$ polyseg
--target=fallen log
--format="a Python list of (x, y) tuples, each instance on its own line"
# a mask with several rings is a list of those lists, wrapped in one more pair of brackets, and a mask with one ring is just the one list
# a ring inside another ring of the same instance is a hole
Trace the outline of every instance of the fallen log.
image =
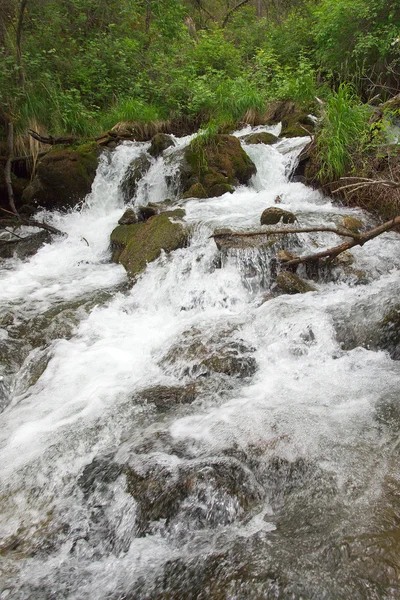
[(73, 136), (61, 136), (63, 137), (43, 136), (39, 134), (39, 133), (29, 128), (28, 132), (31, 137), (36, 140), (42, 143), (52, 145), (64, 145), (73, 144), (79, 141), (80, 138)]

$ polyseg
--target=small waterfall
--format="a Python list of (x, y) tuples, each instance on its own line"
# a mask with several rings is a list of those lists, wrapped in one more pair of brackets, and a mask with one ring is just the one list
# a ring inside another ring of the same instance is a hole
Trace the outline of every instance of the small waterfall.
[[(185, 201), (186, 221), (192, 228), (190, 245), (152, 262), (133, 287), (127, 285), (123, 266), (110, 263), (109, 236), (125, 207), (120, 185), (131, 162), (148, 151), (147, 143), (125, 143), (102, 156), (91, 194), (78, 210), (42, 215), (69, 235), (41, 248), (29, 261), (8, 260), (1, 274), (0, 320), (2, 427), (0, 433), (0, 501), (1, 597), (16, 600), (62, 599), (137, 600), (168, 598), (250, 600), (257, 598), (396, 598), (399, 594), (398, 496), (399, 365), (373, 341), (380, 322), (399, 296), (400, 250), (397, 233), (387, 233), (361, 248), (352, 249), (352, 271), (313, 282), (316, 292), (271, 297), (276, 247), (218, 250), (211, 234), (218, 228), (257, 230), (263, 209), (276, 205), (297, 215), (299, 227), (336, 226), (344, 214), (361, 217), (368, 224), (371, 218), (360, 210), (336, 207), (329, 198), (288, 178), (308, 138), (294, 138), (270, 146), (242, 144), (258, 168), (251, 183), (221, 197)], [(129, 203), (137, 205), (176, 199), (176, 162), (189, 138), (175, 139), (176, 145), (151, 163)], [(338, 243), (333, 233), (286, 235), (284, 248), (306, 254)], [(240, 138), (252, 130), (248, 128), (234, 134)]]

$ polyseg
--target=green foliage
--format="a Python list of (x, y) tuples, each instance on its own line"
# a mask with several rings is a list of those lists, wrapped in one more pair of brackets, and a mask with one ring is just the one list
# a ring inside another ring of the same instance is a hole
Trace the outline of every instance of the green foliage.
[(341, 84), (337, 92), (333, 92), (328, 99), (324, 110), (321, 129), (317, 138), (317, 151), (320, 162), (319, 179), (323, 180), (327, 179), (332, 180), (340, 178), (351, 168), (354, 156), (365, 148), (368, 142), (370, 129), (369, 124), (369, 112), (367, 107), (361, 104), (350, 84)]

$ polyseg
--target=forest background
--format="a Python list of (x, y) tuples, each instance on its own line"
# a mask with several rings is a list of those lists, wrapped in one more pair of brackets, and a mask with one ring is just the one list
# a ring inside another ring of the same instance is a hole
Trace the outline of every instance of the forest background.
[(361, 174), (360, 162), (370, 162), (363, 174), (371, 172), (371, 163), (387, 144), (387, 125), (400, 117), (400, 104), (395, 100), (400, 88), (400, 0), (40, 0), (1, 0), (0, 12), (0, 154), (6, 155), (7, 123), (13, 121), (15, 154), (31, 154), (31, 140), (27, 132), (32, 129), (44, 135), (72, 135), (88, 138), (99, 135), (119, 122), (152, 123), (163, 120), (183, 120), (212, 133), (232, 129), (242, 122), (265, 123), (271, 106), (278, 101), (292, 102), (302, 110), (319, 116), (317, 175), (321, 181), (340, 177), (356, 167)]

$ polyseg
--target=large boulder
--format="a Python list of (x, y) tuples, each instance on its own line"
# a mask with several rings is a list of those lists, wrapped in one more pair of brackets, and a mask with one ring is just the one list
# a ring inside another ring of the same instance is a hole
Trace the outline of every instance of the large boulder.
[(96, 143), (86, 143), (74, 149), (60, 149), (52, 150), (38, 162), (36, 174), (31, 184), (24, 190), (22, 198), (25, 203), (34, 203), (39, 206), (49, 209), (71, 208), (83, 199), (90, 191), (97, 170), (98, 160)]
[(149, 169), (151, 165), (151, 162), (145, 152), (142, 155), (132, 160), (127, 169), (120, 185), (120, 190), (125, 202), (129, 202), (135, 195), (139, 182)]
[(130, 277), (134, 278), (143, 271), (148, 263), (157, 259), (160, 255), (162, 250), (169, 252), (185, 246), (188, 238), (188, 231), (182, 223), (170, 221), (170, 217), (178, 218), (172, 211), (153, 216), (145, 222), (128, 225), (120, 225), (113, 230), (111, 237), (112, 260), (124, 266)]
[(219, 196), (227, 192), (233, 192), (233, 185), (246, 184), (256, 172), (256, 167), (244, 150), (236, 137), (229, 135), (222, 134), (216, 136), (211, 143), (199, 145), (193, 142), (184, 150), (179, 172), (179, 186), (183, 197), (212, 197)]

